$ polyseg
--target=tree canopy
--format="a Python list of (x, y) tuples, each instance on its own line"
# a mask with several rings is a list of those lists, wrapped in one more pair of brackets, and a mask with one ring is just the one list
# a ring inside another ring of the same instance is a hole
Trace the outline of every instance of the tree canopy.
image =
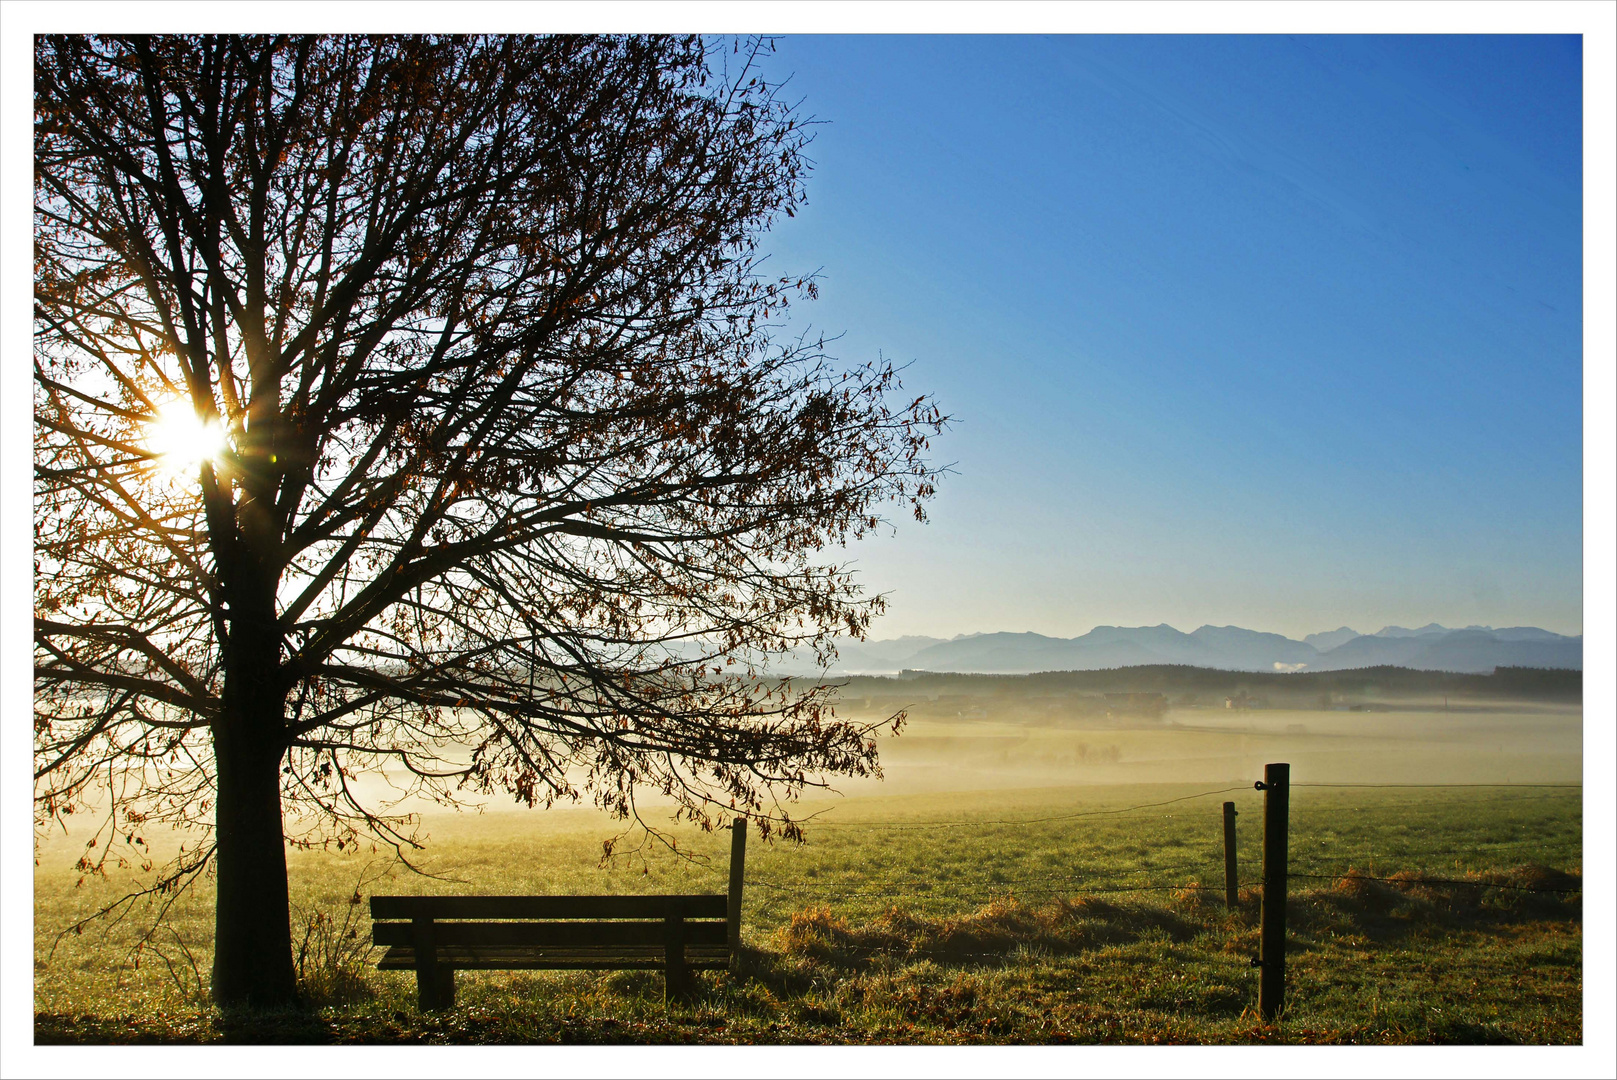
[(413, 842), (408, 814), (364, 796), (358, 778), (381, 769), (400, 795), (508, 794), (529, 805), (584, 799), (632, 817), (637, 791), (672, 796), (679, 814), (708, 827), (738, 813), (796, 836), (787, 802), (807, 785), (877, 769), (871, 728), (835, 717), (824, 685), (770, 679), (762, 661), (794, 646), (829, 656), (837, 634), (861, 635), (881, 606), (828, 551), (883, 524), (893, 506), (920, 517), (938, 475), (925, 450), (944, 419), (928, 398), (904, 397), (891, 365), (835, 363), (820, 340), (783, 336), (787, 303), (813, 291), (813, 280), (767, 273), (760, 237), (804, 201), (806, 123), (751, 63), (757, 46), (656, 37), (195, 37), (40, 37), (35, 51), (35, 799), (40, 821), (94, 808), (111, 834), (133, 837), (145, 821), (200, 827), (206, 836), (160, 879), (169, 889), (213, 867), (218, 887), (214, 992), (221, 1001), (281, 1001), (292, 995), (283, 843)]

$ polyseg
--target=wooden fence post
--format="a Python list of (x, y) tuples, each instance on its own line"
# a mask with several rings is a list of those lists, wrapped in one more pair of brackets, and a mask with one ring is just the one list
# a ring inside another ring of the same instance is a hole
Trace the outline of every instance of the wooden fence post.
[(727, 932), (731, 970), (735, 971), (739, 963), (740, 949), (740, 932), (747, 825), (747, 818), (738, 818), (732, 822), (732, 841), (727, 904)]
[(1236, 807), (1234, 802), (1227, 801), (1223, 805), (1223, 824), (1225, 867), (1225, 889), (1227, 910), (1234, 911), (1238, 903), (1238, 880), (1236, 834)]
[(1282, 1008), (1285, 989), (1285, 963), (1289, 790), (1289, 763), (1266, 764), (1264, 781), (1258, 785), (1265, 793), (1262, 894), (1259, 967), (1260, 971), (1259, 1009), (1264, 1020), (1273, 1020)]

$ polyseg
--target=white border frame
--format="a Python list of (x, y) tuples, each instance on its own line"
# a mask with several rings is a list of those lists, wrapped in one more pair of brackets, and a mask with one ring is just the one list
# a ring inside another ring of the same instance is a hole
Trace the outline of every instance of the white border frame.
[[(1303, 1076), (1405, 1075), (1479, 1077), (1616, 1075), (1613, 927), (1617, 711), (1617, 349), (1612, 297), (1617, 296), (1617, 180), (1613, 5), (1605, 2), (1323, 0), (1319, 2), (933, 2), (739, 2), (497, 3), (395, 0), (384, 5), (338, 0), (214, 4), (8, 0), (0, 13), (0, 332), (0, 584), (0, 777), (0, 869), (6, 871), (0, 909), (0, 1070), (6, 1076), (383, 1076), (497, 1075), (706, 1076), (721, 1069), (786, 1077), (828, 1075), (854, 1069), (887, 1076), (1100, 1075), (1247, 1077), (1256, 1071)], [(31, 509), (30, 375), (21, 358), (31, 352), (31, 38), (36, 32), (350, 31), (383, 26), (389, 31), (697, 31), (718, 33), (1071, 32), (1137, 33), (1366, 32), (1405, 33), (1578, 33), (1584, 35), (1584, 602), (1585, 726), (1585, 1046), (1572, 1048), (1249, 1048), (1005, 1047), (1001, 1048), (669, 1047), (578, 1048), (232, 1047), (33, 1047), (30, 740), (18, 718), (30, 710)]]

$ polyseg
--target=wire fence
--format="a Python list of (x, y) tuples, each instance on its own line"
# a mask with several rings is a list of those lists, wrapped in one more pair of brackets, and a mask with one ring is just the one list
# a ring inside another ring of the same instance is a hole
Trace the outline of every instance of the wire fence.
[(1141, 810), (1165, 806), (1232, 792), (1250, 790), (1245, 784), (1161, 801), (1114, 809), (1077, 812), (1033, 818), (1009, 819), (983, 819), (944, 821), (913, 821), (891, 822), (875, 820), (857, 820), (845, 821), (835, 820), (815, 821), (819, 826), (881, 828), (900, 830), (932, 830), (940, 828), (966, 828), (996, 826), (1016, 826), (1057, 822), (1092, 817), (1116, 816)]
[[(1167, 892), (1226, 892), (1225, 869), (1220, 848), (1219, 857), (1089, 876), (1078, 874), (1008, 874), (999, 872), (973, 877), (899, 877), (850, 873), (832, 880), (781, 881), (748, 875), (744, 884), (779, 897), (822, 904), (833, 900), (930, 899), (943, 898), (984, 902), (1008, 896), (1039, 898)], [(896, 832), (990, 829), (1051, 824), (1091, 818), (1110, 818), (1252, 790), (1251, 785), (1237, 785), (1123, 807), (1013, 818), (813, 820), (816, 826)], [(1294, 851), (1302, 865), (1288, 872), (1288, 878), (1310, 881), (1371, 881), (1399, 887), (1432, 886), (1568, 895), (1582, 892), (1581, 884), (1521, 884), (1483, 879), (1432, 876), (1420, 869), (1405, 871), (1396, 877), (1368, 873), (1353, 864), (1321, 866), (1309, 859), (1312, 837), (1294, 838)], [(1292, 788), (1433, 791), (1449, 789), (1484, 790), (1582, 791), (1579, 783), (1432, 784), (1390, 783), (1293, 783)], [(1330, 806), (1333, 815), (1351, 811), (1372, 812), (1453, 805), (1452, 801), (1434, 799), (1365, 808)], [(1380, 855), (1415, 862), (1453, 858), (1453, 848), (1404, 849)], [(1491, 798), (1490, 803), (1544, 801), (1565, 798), (1560, 793)], [(1262, 878), (1238, 881), (1237, 889), (1262, 887)], [(1293, 816), (1307, 817), (1310, 809), (1293, 805)], [(1209, 831), (1209, 845), (1222, 842)]]

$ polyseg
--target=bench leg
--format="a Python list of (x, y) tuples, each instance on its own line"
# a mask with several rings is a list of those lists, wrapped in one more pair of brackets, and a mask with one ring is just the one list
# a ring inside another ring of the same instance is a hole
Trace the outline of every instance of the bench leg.
[(453, 1008), (455, 998), (455, 969), (442, 963), (418, 967), (416, 971), (418, 992), (418, 1006), (421, 1011), (435, 1011)]
[(434, 977), (437, 966), (418, 962), (416, 968), (416, 976), (419, 1010), (424, 1012), (438, 1009), (437, 981)]
[(443, 1009), (450, 1009), (454, 1007), (456, 994), (455, 968), (440, 963), (437, 967), (437, 988), (438, 1008)]
[(414, 918), (412, 922), (412, 939), (415, 956), (415, 966), (418, 994), (418, 1007), (423, 1012), (449, 1008), (453, 999), (453, 969), (438, 963), (433, 920), (429, 918)]
[(665, 919), (665, 1001), (687, 1001), (691, 995), (690, 971), (685, 962), (683, 920), (675, 915)]
[(692, 984), (690, 972), (681, 960), (669, 963), (666, 968), (665, 1001), (687, 1002), (692, 996)]

